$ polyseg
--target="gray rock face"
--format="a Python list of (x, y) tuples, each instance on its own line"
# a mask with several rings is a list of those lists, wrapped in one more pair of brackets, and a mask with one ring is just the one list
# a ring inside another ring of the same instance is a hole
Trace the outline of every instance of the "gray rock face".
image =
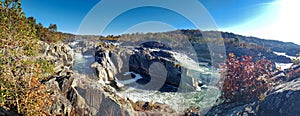
[(52, 75), (53, 78), (45, 82), (51, 89), (54, 93), (52, 95), (53, 100), (53, 104), (50, 108), (52, 114), (59, 115), (70, 115), (72, 111), (73, 107), (70, 101), (65, 97), (65, 92), (63, 95), (62, 93), (70, 90), (70, 82), (66, 78), (71, 76), (72, 72), (71, 68), (73, 65), (74, 60), (73, 57), (73, 51), (68, 45), (58, 42), (60, 43), (51, 43), (50, 45), (42, 41), (39, 41), (40, 49), (38, 56), (38, 58), (45, 59), (53, 63), (54, 63), (54, 67), (55, 75)]
[(51, 43), (50, 45), (42, 41), (39, 42), (41, 49), (38, 56), (41, 58), (45, 59), (54, 63), (55, 65), (54, 70), (56, 74), (57, 75), (59, 76), (70, 75), (71, 71), (71, 67), (72, 67), (74, 62), (73, 55), (74, 55), (73, 51), (68, 45), (61, 43)]
[(74, 75), (74, 80), (72, 84), (73, 92), (68, 92), (70, 93), (68, 99), (73, 102), (73, 106), (77, 106), (77, 110), (75, 111), (83, 112), (79, 114), (86, 114), (86, 112), (91, 112), (86, 115), (102, 115), (107, 114), (105, 115), (114, 114), (121, 114), (123, 113), (128, 115), (129, 114), (133, 113), (133, 110), (129, 102), (120, 97), (115, 94), (113, 89), (112, 89), (108, 86), (97, 83), (96, 84), (94, 80), (86, 79), (88, 77), (85, 77), (81, 75)]
[(54, 103), (53, 104), (50, 108), (52, 113), (58, 115), (66, 115), (64, 114), (70, 115), (73, 108), (73, 107), (70, 101), (65, 97), (65, 93), (62, 92), (64, 91), (68, 91), (69, 87), (69, 86), (67, 85), (71, 83), (67, 81), (69, 80), (63, 77), (57, 77), (52, 79), (47, 82), (46, 81), (46, 85), (48, 85), (54, 93), (52, 95)]
[(111, 60), (111, 52), (109, 51), (110, 47), (109, 49), (110, 46), (101, 46), (96, 53), (95, 59), (98, 61), (91, 65), (91, 67), (97, 68), (96, 69), (97, 73), (100, 80), (105, 82), (107, 83), (115, 80), (114, 77), (117, 73), (118, 73), (116, 68), (114, 64)]
[[(180, 66), (173, 57), (171, 52), (164, 50), (154, 50), (146, 48), (130, 48), (115, 46), (111, 44), (103, 43), (97, 47), (95, 58), (96, 62), (91, 66), (96, 68), (98, 75), (100, 80), (107, 81), (114, 81), (114, 77), (118, 77), (118, 80), (123, 80), (122, 75), (127, 72), (134, 72), (140, 74), (143, 78), (136, 81), (140, 84), (146, 84), (152, 81), (156, 83), (163, 81), (162, 86), (159, 90), (162, 91), (171, 92), (171, 91), (175, 92), (181, 83), (184, 87), (185, 91), (191, 91), (195, 90), (198, 85), (198, 81), (188, 74), (190, 70), (184, 67)], [(156, 63), (158, 63), (161, 65), (151, 70), (151, 66)], [(162, 74), (162, 70), (166, 70), (166, 74)], [(157, 69), (162, 68), (161, 71)]]
[(95, 40), (88, 40), (90, 41), (82, 40), (76, 40), (78, 41), (73, 41), (78, 43), (74, 45), (73, 43), (68, 43), (71, 47), (72, 48), (74, 49), (74, 52), (81, 53), (84, 55), (90, 54), (94, 54), (96, 46), (97, 41)]
[[(74, 110), (77, 115), (89, 115), (94, 116), (113, 115), (122, 116), (145, 115), (174, 115), (177, 113), (169, 107), (165, 105), (161, 104), (155, 104), (157, 109), (145, 111), (141, 110), (138, 111), (134, 110), (133, 105), (138, 105), (143, 102), (133, 103), (131, 100), (123, 98), (117, 95), (115, 89), (110, 86), (95, 82), (95, 80), (90, 79), (84, 75), (79, 74), (74, 72), (71, 77), (59, 77), (51, 79), (47, 84), (52, 88), (56, 90), (56, 93), (54, 93), (56, 99), (54, 104), (51, 108), (53, 113), (59, 115), (71, 115), (73, 110)], [(143, 106), (138, 106), (141, 107)]]
[(60, 77), (54, 78), (47, 82), (48, 86), (50, 86), (55, 91), (54, 95), (55, 99), (54, 105), (52, 105), (51, 109), (52, 113), (59, 115), (70, 115), (73, 109), (75, 110), (76, 114), (81, 115), (97, 115), (108, 114), (106, 115), (113, 114), (121, 114), (122, 112), (126, 112), (125, 114), (129, 114), (128, 112), (133, 112), (133, 111), (129, 102), (123, 104), (119, 102), (124, 99), (113, 94), (113, 89), (104, 90), (109, 87), (105, 85), (101, 85), (93, 80), (89, 79), (85, 75), (81, 75), (77, 73), (73, 73), (71, 77)]
[[(110, 86), (102, 83), (97, 82), (97, 80), (92, 79), (85, 75), (80, 74), (71, 70), (67, 73), (60, 73), (67, 69), (63, 68), (58, 68), (59, 70), (56, 75), (52, 76), (52, 78), (44, 83), (52, 89), (53, 105), (49, 107), (53, 115), (91, 115), (95, 116), (110, 115), (120, 115), (124, 116), (141, 115), (159, 115), (176, 114), (173, 110), (168, 107), (164, 109), (163, 105), (159, 105), (160, 110), (149, 111), (143, 112), (135, 111), (132, 105), (134, 105), (131, 100), (121, 97), (116, 94), (116, 90)], [(49, 45), (41, 42), (45, 49), (41, 49), (40, 54), (40, 58), (46, 58), (50, 61), (57, 62), (56, 64), (61, 64), (55, 67), (72, 67), (73, 61), (72, 49), (69, 49), (69, 47), (61, 43)], [(112, 62), (109, 57), (110, 57), (109, 52), (103, 52), (103, 61), (101, 64), (95, 63), (92, 65), (100, 70), (99, 76), (108, 80), (106, 81), (112, 81), (114, 80), (113, 76), (118, 72), (117, 69)], [(59, 60), (66, 56), (67, 60)], [(70, 59), (68, 56), (65, 55), (70, 55)]]
[(267, 96), (260, 104), (259, 111), (258, 109), (258, 114), (265, 115), (270, 115), (268, 116), (277, 115), (283, 115), (287, 116), (292, 115), (296, 115), (300, 113), (299, 107), (300, 105), (300, 79), (298, 78), (289, 82), (281, 84), (274, 88), (270, 95)]

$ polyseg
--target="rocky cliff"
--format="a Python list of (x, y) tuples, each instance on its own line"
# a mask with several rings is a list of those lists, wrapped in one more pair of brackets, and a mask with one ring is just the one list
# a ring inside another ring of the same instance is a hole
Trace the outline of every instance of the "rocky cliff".
[[(57, 115), (120, 115), (128, 116), (135, 115), (162, 115), (173, 114), (173, 115), (177, 113), (168, 106), (163, 104), (155, 103), (148, 101), (140, 101), (134, 102), (127, 98), (123, 98), (116, 94), (116, 89), (111, 86), (104, 83), (98, 82), (98, 79), (96, 80), (86, 75), (80, 74), (71, 70), (74, 63), (74, 53), (73, 49), (69, 46), (65, 44), (61, 43), (55, 43), (49, 44), (41, 42), (40, 44), (42, 45), (44, 49), (41, 49), (39, 57), (47, 59), (55, 64), (55, 74), (48, 80), (44, 82), (51, 88), (52, 92), (53, 101), (53, 105), (48, 107), (51, 109), (51, 113)], [(104, 59), (108, 57), (108, 55), (101, 60), (109, 64), (101, 64), (102, 68), (104, 68), (104, 72), (99, 74), (101, 78), (108, 78), (107, 82), (115, 80), (112, 78), (116, 72), (117, 68), (111, 68), (112, 66), (110, 59)]]
[(40, 49), (38, 57), (41, 58), (45, 59), (53, 63), (54, 63), (55, 67), (54, 66), (54, 71), (57, 76), (64, 76), (69, 75), (73, 72), (72, 71), (71, 69), (74, 63), (74, 59), (73, 57), (74, 53), (72, 49), (67, 45), (61, 42), (53, 43), (50, 44), (50, 45), (42, 41), (40, 41), (39, 44), (40, 45), (42, 49)]
[[(111, 82), (117, 80), (121, 81), (128, 79), (135, 78), (134, 74), (130, 77), (122, 75), (128, 72), (132, 72), (140, 74), (143, 78), (138, 79), (136, 84), (139, 85), (146, 84), (143, 86), (137, 86), (141, 89), (154, 90), (158, 90), (164, 92), (189, 91), (193, 91), (198, 88), (201, 84), (197, 78), (194, 78), (191, 72), (196, 72), (197, 70), (182, 66), (182, 65), (174, 56), (175, 53), (167, 50), (157, 49), (152, 49), (144, 47), (138, 47), (126, 46), (122, 47), (116, 46), (112, 44), (102, 43), (97, 48), (95, 56), (96, 64), (95, 62), (92, 66), (96, 68), (100, 81)], [(198, 72), (199, 74), (201, 71)]]

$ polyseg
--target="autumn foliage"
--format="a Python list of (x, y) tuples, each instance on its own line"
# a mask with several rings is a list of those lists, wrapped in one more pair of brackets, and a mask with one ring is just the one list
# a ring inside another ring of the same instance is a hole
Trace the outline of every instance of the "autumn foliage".
[(271, 82), (269, 78), (271, 77), (272, 66), (270, 61), (264, 59), (256, 61), (257, 62), (252, 61), (252, 57), (251, 56), (247, 56), (237, 57), (232, 53), (230, 53), (226, 62), (226, 65), (220, 67), (223, 69), (222, 72), (221, 86), (222, 92), (221, 99), (225, 101), (223, 103), (241, 102), (245, 102), (250, 101), (257, 98), (259, 99), (263, 97), (265, 92), (267, 91), (270, 86)]
[(50, 90), (42, 83), (40, 81), (46, 78), (53, 73), (53, 67), (52, 63), (46, 60), (40, 59), (36, 57), (40, 47), (38, 43), (40, 40), (37, 35), (37, 31), (34, 23), (31, 19), (26, 17), (22, 9), (20, 0), (0, 0), (0, 107), (9, 110), (16, 112), (22, 115), (43, 115), (50, 114), (47, 107), (51, 105), (52, 101), (50, 97)]

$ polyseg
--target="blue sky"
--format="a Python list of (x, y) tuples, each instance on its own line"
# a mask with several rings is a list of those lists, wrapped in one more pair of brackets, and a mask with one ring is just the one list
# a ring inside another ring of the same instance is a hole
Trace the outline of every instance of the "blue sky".
[[(299, 3), (297, 0), (199, 0), (214, 20), (219, 31), (228, 31), (243, 35), (260, 37), (268, 39), (275, 39), (285, 41), (289, 41), (297, 43), (300, 43), (299, 39), (300, 37), (297, 33), (298, 27), (300, 26), (298, 22), (299, 17), (297, 11), (300, 11), (298, 7)], [(92, 9), (101, 6), (98, 4), (101, 0), (23, 0), (23, 8), (25, 11), (27, 16), (34, 16), (37, 20), (37, 22), (41, 22), (44, 26), (49, 26), (49, 24), (53, 23), (58, 25), (58, 30), (64, 32), (77, 33), (81, 23), (85, 18), (85, 17)], [(141, 7), (133, 9), (127, 11), (115, 18), (106, 28), (103, 33), (108, 34), (118, 34), (124, 32), (132, 32), (127, 30), (134, 29), (133, 25), (138, 23), (141, 27), (148, 25), (147, 24), (160, 31), (175, 29), (191, 29), (196, 28), (190, 20), (171, 10), (155, 7)], [(104, 17), (119, 8), (117, 0), (108, 6), (106, 6), (106, 10), (102, 10), (100, 15)], [(190, 13), (195, 15), (200, 11), (190, 11)], [(183, 5), (178, 3), (177, 7), (181, 7)], [(154, 24), (159, 24), (162, 26), (152, 26)], [(101, 18), (95, 21), (101, 22)], [(178, 1), (172, 0), (175, 2), (175, 6)], [(131, 4), (129, 0), (126, 4)], [(188, 10), (191, 8), (182, 8)], [(85, 35), (90, 33), (84, 33)]]

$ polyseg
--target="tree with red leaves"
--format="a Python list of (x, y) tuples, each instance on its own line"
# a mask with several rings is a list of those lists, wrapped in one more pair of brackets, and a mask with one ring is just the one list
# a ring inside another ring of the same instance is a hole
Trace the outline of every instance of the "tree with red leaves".
[(227, 60), (225, 65), (220, 67), (223, 69), (220, 84), (222, 85), (221, 89), (222, 91), (221, 99), (224, 100), (223, 103), (241, 102), (245, 102), (250, 101), (254, 99), (259, 98), (264, 95), (264, 94), (268, 89), (270, 86), (270, 80), (272, 69), (271, 61), (264, 59), (253, 62), (251, 56), (247, 56), (237, 57), (232, 53), (230, 53)]

